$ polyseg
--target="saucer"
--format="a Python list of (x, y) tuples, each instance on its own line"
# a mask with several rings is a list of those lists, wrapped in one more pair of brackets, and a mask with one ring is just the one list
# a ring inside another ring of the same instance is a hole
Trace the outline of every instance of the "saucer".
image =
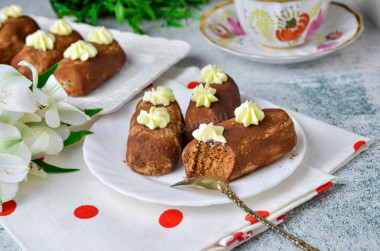
[(284, 49), (270, 49), (257, 44), (247, 35), (243, 31), (237, 18), (235, 6), (232, 0), (217, 5), (203, 16), (200, 29), (210, 43), (214, 46), (222, 50), (249, 60), (257, 62), (273, 64), (278, 64), (297, 63), (312, 60), (326, 55), (342, 48), (355, 41), (362, 31), (364, 27), (361, 15), (353, 10), (345, 4), (333, 2), (331, 4), (322, 25), (316, 33), (306, 43), (294, 48)]

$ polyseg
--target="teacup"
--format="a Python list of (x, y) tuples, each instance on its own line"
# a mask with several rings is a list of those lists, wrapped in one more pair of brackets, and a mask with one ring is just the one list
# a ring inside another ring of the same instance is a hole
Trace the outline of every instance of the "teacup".
[(282, 49), (295, 47), (304, 43), (318, 30), (322, 23), (327, 12), (331, 0), (235, 0), (236, 9), (239, 21), (242, 27), (247, 34), (253, 38), (254, 42), (265, 47)]

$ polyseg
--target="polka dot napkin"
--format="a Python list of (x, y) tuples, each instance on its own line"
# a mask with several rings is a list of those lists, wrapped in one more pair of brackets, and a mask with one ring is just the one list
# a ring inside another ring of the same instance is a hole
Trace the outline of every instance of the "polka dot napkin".
[[(4, 203), (3, 210), (0, 214), (0, 222), (23, 249), (35, 250), (163, 250), (188, 250), (222, 250), (229, 249), (242, 243), (266, 229), (263, 225), (232, 204), (218, 205), (203, 207), (174, 207), (144, 202), (124, 196), (105, 186), (90, 173), (83, 160), (81, 144), (68, 147), (59, 157), (49, 157), (45, 161), (67, 168), (81, 168), (80, 172), (64, 174), (50, 175), (47, 183), (31, 176), (26, 183), (22, 183), (18, 194), (14, 200)], [(284, 214), (293, 208), (316, 196), (333, 185), (336, 180), (332, 173), (341, 167), (370, 145), (371, 140), (292, 111), (289, 113), (299, 122), (305, 132), (307, 144), (307, 152), (302, 165), (286, 180), (279, 185), (257, 196), (244, 200), (251, 208), (278, 225), (285, 220)], [(192, 88), (198, 84), (192, 81), (199, 78), (199, 69), (193, 67), (184, 69), (172, 68), (161, 77), (182, 83), (183, 88)]]

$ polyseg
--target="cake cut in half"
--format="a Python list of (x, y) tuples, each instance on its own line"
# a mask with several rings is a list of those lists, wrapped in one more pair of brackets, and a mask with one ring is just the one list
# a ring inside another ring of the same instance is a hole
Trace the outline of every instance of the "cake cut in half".
[(246, 175), (253, 172), (259, 168), (266, 166), (281, 158), (293, 149), (297, 142), (297, 137), (292, 119), (283, 109), (262, 109), (266, 117), (257, 125), (251, 125), (246, 127), (241, 123), (236, 122), (233, 118), (217, 125), (224, 128), (223, 135), (227, 142), (225, 143), (210, 141), (205, 142), (194, 139), (184, 148), (182, 156), (187, 178), (206, 175), (220, 176), (230, 181)]

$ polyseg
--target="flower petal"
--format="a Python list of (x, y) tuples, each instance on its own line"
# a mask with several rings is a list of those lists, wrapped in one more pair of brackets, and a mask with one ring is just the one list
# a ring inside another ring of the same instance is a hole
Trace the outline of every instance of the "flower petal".
[(19, 138), (21, 137), (20, 133), (17, 128), (11, 125), (3, 123), (0, 122), (0, 138), (5, 137), (15, 137)]
[(18, 84), (16, 85), (21, 85), (28, 88), (32, 85), (32, 82), (25, 77), (21, 74), (14, 68), (8, 65), (2, 64), (0, 66), (0, 89), (8, 86)]
[(0, 153), (9, 154), (15, 154), (19, 149), (22, 142), (22, 139), (15, 137), (1, 137), (0, 140)]
[(21, 85), (16, 84), (12, 85), (9, 85), (5, 87), (0, 88), (0, 108), (5, 109), (10, 111), (23, 112), (33, 113), (37, 108), (35, 99), (31, 91), (28, 87)]
[[(6, 182), (1, 182), (0, 180), (0, 200), (3, 202), (9, 201), (15, 197), (18, 191), (19, 184), (16, 182), (12, 183)], [(0, 211), (1, 213), (1, 209)]]
[(0, 109), (0, 122), (2, 122), (8, 124), (12, 124), (14, 123), (21, 118), (24, 114), (23, 112), (18, 112), (10, 111), (2, 109)]
[(29, 174), (41, 178), (46, 181), (48, 181), (48, 177), (46, 172), (36, 164), (32, 162), (31, 164), (32, 168), (29, 170)]
[(61, 126), (55, 129), (54, 129), (57, 134), (59, 134), (62, 139), (62, 140), (66, 140), (70, 135), (70, 131), (69, 127), (65, 124), (61, 124)]
[(44, 106), (47, 106), (48, 104), (48, 96), (41, 91), (40, 89), (36, 88), (34, 90), (33, 88), (33, 93), (38, 103)]
[(33, 133), (29, 126), (25, 125), (25, 124), (18, 121), (14, 123), (14, 126), (17, 128), (21, 135), (21, 138), (27, 138), (33, 135)]
[(91, 118), (84, 113), (84, 112), (73, 106), (67, 103), (63, 102), (60, 102), (56, 104), (58, 111), (60, 119), (62, 122), (67, 123), (73, 125), (78, 125), (83, 124), (88, 121)]
[(54, 128), (55, 128), (59, 127), (60, 123), (60, 120), (59, 113), (58, 113), (56, 105), (55, 105), (53, 100), (50, 100), (49, 103), (48, 109), (46, 112), (45, 116), (45, 120), (48, 126)]
[(62, 86), (56, 79), (54, 76), (55, 75), (51, 75), (47, 81), (45, 85), (42, 89), (43, 92), (54, 100), (55, 102), (59, 102), (66, 99), (68, 95)]
[(53, 130), (47, 127), (37, 126), (35, 127), (30, 127), (33, 131), (34, 135), (33, 136), (33, 142), (34, 143), (30, 144), (30, 148), (33, 154), (44, 152), (47, 154), (58, 154), (63, 148), (63, 141), (61, 137)]
[(21, 158), (27, 166), (29, 165), (31, 160), (32, 154), (32, 153), (28, 146), (23, 142), (22, 141), (19, 150), (13, 155), (15, 155)]
[(8, 154), (4, 154), (0, 153), (0, 180), (4, 182), (18, 182), (22, 181), (25, 177), (27, 173), (29, 168), (28, 167), (20, 157)]
[(47, 106), (47, 100), (48, 96), (43, 93), (37, 86), (38, 86), (38, 73), (36, 69), (33, 65), (28, 62), (23, 60), (24, 61), (19, 62), (19, 64), (18, 65), (27, 67), (28, 68), (32, 71), (33, 79), (33, 93), (35, 97), (35, 98), (41, 105), (46, 106)]
[(38, 84), (38, 74), (37, 70), (32, 64), (27, 61), (24, 60), (18, 63), (19, 66), (24, 66), (30, 69), (32, 73), (33, 79), (33, 92), (36, 87), (37, 89)]
[(34, 113), (24, 113), (22, 117), (17, 120), (22, 123), (35, 122), (39, 122), (41, 121), (41, 117), (38, 115)]

